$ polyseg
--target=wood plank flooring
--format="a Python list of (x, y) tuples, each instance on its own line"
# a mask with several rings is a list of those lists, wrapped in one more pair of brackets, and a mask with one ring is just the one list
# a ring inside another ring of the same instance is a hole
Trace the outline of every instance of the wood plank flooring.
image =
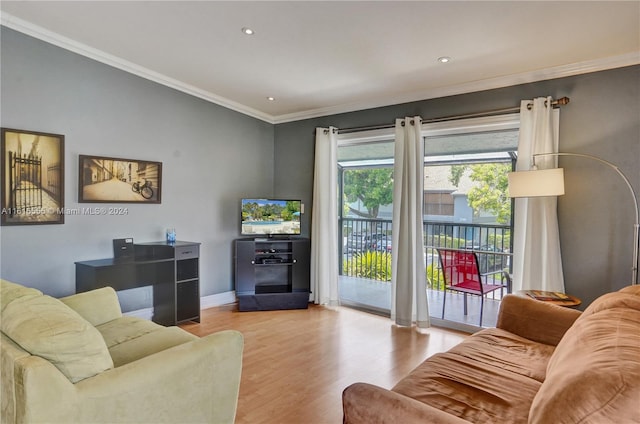
[(186, 330), (200, 336), (226, 329), (234, 329), (243, 333), (245, 342), (241, 383), (236, 420), (238, 424), (302, 423), (307, 424), (338, 424), (342, 422), (341, 392), (353, 382), (366, 382), (390, 388), (427, 357), (450, 348), (464, 339), (466, 334), (435, 328), (419, 331), (414, 328), (396, 327), (390, 319), (343, 307), (333, 308), (311, 305), (307, 310), (238, 312), (236, 306), (226, 306), (203, 310), (201, 323), (188, 323), (180, 326)]

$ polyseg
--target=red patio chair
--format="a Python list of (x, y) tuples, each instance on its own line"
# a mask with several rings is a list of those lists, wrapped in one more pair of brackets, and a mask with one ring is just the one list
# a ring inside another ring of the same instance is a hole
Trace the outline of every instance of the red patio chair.
[(509, 284), (502, 284), (502, 277), (499, 284), (488, 284), (486, 280), (487, 275), (492, 274), (499, 274), (503, 271), (485, 274), (480, 273), (478, 258), (475, 252), (447, 249), (437, 249), (445, 284), (442, 314), (442, 320), (444, 318), (447, 290), (462, 292), (464, 295), (464, 315), (467, 315), (467, 294), (480, 296), (481, 302), (479, 326), (482, 326), (484, 299), (485, 295), (496, 290), (507, 288), (508, 293), (510, 290)]

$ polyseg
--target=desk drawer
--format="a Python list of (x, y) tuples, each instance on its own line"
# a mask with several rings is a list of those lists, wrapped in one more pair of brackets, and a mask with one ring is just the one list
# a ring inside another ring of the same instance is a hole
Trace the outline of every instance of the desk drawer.
[(199, 245), (191, 245), (189, 246), (179, 246), (175, 247), (175, 259), (178, 260), (193, 258), (199, 258)]

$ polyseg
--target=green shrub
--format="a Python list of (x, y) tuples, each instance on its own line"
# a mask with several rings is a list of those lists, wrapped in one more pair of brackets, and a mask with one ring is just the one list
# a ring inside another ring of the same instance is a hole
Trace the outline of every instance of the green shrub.
[(466, 245), (467, 241), (462, 238), (454, 238), (448, 235), (442, 234), (437, 235), (431, 235), (426, 237), (426, 246), (432, 246), (446, 248), (452, 248), (456, 249)]
[(343, 274), (349, 276), (365, 278), (388, 282), (392, 280), (391, 267), (392, 261), (390, 252), (367, 251), (355, 255), (350, 258), (344, 260), (343, 265)]
[(443, 274), (441, 270), (437, 265), (432, 263), (426, 267), (427, 287), (436, 290), (444, 290), (444, 278)]

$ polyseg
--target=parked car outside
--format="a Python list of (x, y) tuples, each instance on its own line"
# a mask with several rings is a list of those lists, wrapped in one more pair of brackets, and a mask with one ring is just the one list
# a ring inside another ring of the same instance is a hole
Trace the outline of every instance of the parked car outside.
[[(508, 262), (509, 258), (508, 255), (504, 255), (501, 253), (507, 253), (494, 245), (484, 245), (479, 247), (479, 252), (477, 253), (479, 261), (480, 273), (486, 273), (500, 271), (508, 267)], [(494, 253), (488, 253), (490, 252), (496, 252)]]
[(376, 245), (379, 241), (390, 238), (386, 234), (380, 233), (374, 233), (376, 234), (372, 234), (365, 236), (364, 241), (364, 246), (366, 250), (376, 250)]
[(358, 233), (354, 233), (347, 237), (346, 250), (347, 253), (357, 253), (365, 251), (377, 250), (376, 246), (379, 241), (385, 239), (389, 239), (390, 244), (390, 237), (385, 234), (381, 233), (367, 234)]
[(346, 253), (356, 253), (360, 252), (363, 248), (364, 244), (364, 235), (360, 233), (351, 233), (347, 238), (346, 249)]
[(372, 244), (371, 250), (390, 253), (392, 250), (392, 242), (391, 237), (384, 237), (380, 239), (379, 239)]

